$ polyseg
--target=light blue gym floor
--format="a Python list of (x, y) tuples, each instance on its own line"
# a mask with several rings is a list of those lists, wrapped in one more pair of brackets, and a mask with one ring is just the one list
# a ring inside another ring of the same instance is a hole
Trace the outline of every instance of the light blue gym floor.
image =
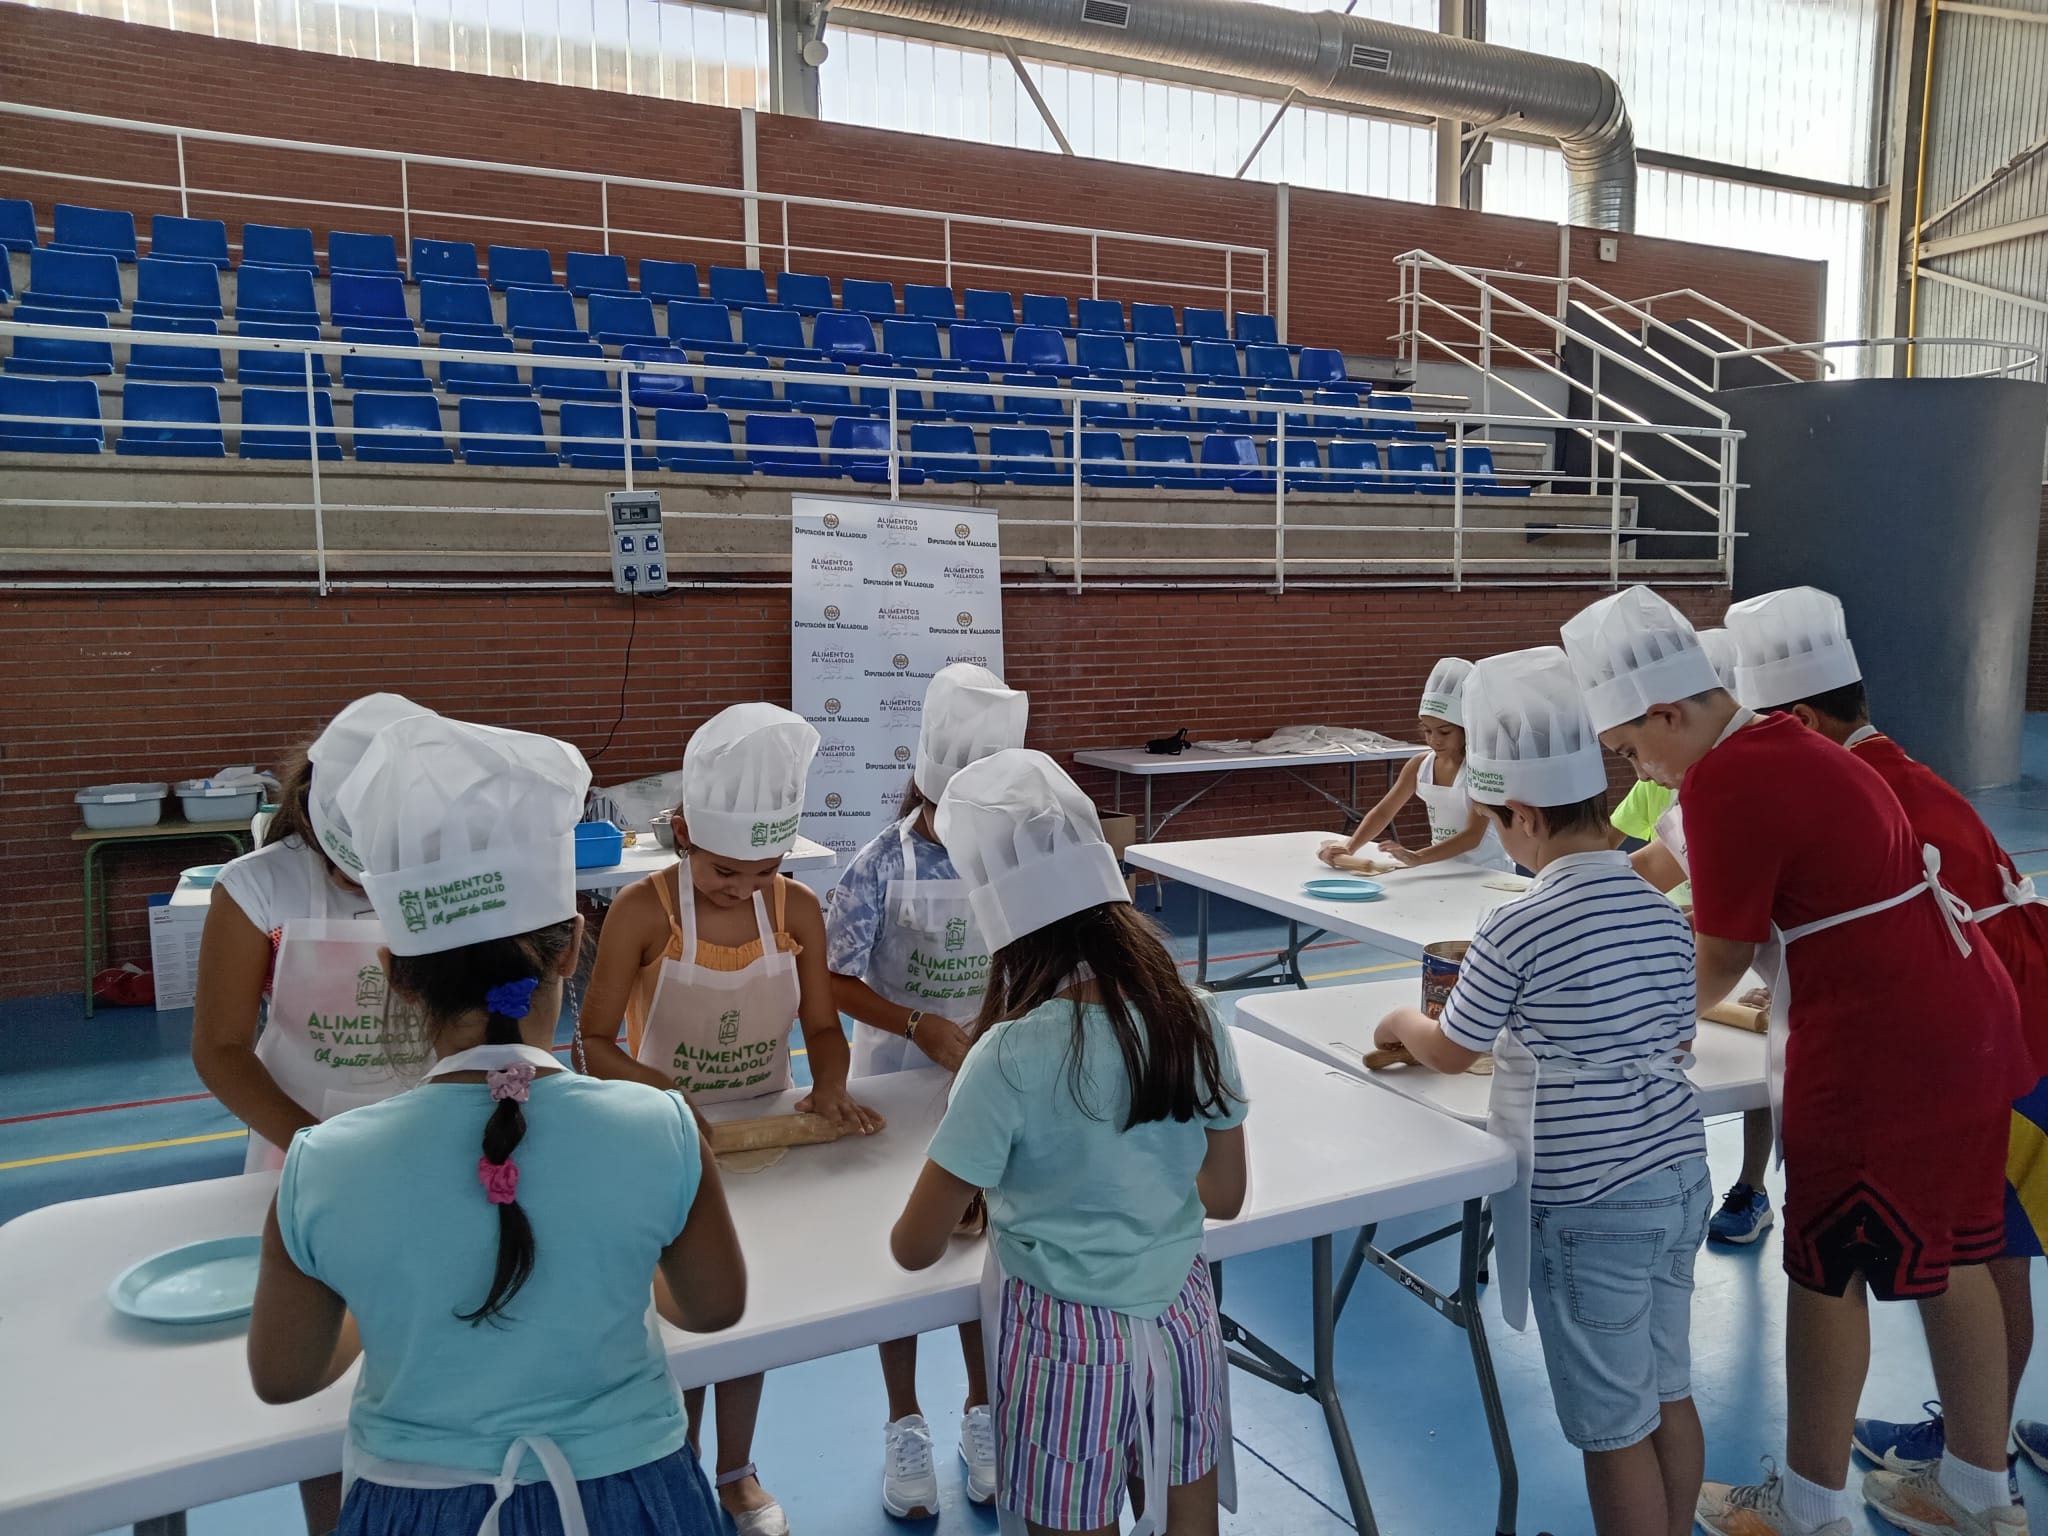
[[(244, 1147), (234, 1121), (203, 1092), (188, 1061), (190, 1014), (108, 1009), (85, 1021), (76, 998), (0, 1002), (0, 1221), (51, 1202), (240, 1172)], [(1338, 1331), (1341, 1391), (1380, 1525), (1392, 1536), (1491, 1532), (1496, 1483), (1464, 1338), (1387, 1280), (1367, 1272)], [(795, 1536), (874, 1536), (902, 1530), (878, 1505), (883, 1397), (875, 1357), (865, 1350), (773, 1374), (754, 1451), (766, 1485), (784, 1501)], [(1708, 1439), (1708, 1475), (1745, 1482), (1781, 1447), (1783, 1414), (1781, 1331), (1784, 1287), (1775, 1232), (1747, 1251), (1711, 1247), (1699, 1263), (1693, 1319), (1694, 1384)], [(1248, 1536), (1325, 1536), (1352, 1528), (1318, 1407), (1240, 1374), (1232, 1384), (1241, 1508), (1223, 1529)], [(1484, 1305), (1522, 1480), (1520, 1531), (1570, 1536), (1589, 1531), (1578, 1460), (1556, 1431), (1536, 1336), (1507, 1332), (1490, 1297)], [(1297, 1360), (1309, 1359), (1307, 1247), (1303, 1246), (1230, 1262), (1225, 1273), (1227, 1311)], [(1974, 798), (2023, 872), (2048, 875), (2048, 715), (2028, 720), (2023, 781)], [(1932, 1391), (1924, 1344), (1911, 1308), (1873, 1307), (1873, 1365), (1863, 1399), (1865, 1413), (1910, 1418)], [(994, 1532), (992, 1516), (965, 1503), (957, 1463), (947, 1463), (964, 1379), (956, 1343), (949, 1338), (928, 1341), (921, 1382), (942, 1454), (943, 1513), (917, 1532)], [(192, 1512), (192, 1536), (293, 1536), (302, 1528), (293, 1491), (274, 1490)], [(1218, 901), (1212, 953), (1252, 956), (1278, 947), (1285, 929), (1260, 913)], [(1367, 945), (1333, 944), (1313, 950), (1306, 968), (1319, 985), (1414, 969)], [(1739, 1160), (1739, 1127), (1731, 1120), (1709, 1125), (1717, 1184), (1729, 1181)], [(1181, 954), (1192, 956), (1193, 904), (1186, 890), (1173, 890), (1163, 917)], [(2048, 1418), (2048, 1366), (2038, 1366), (2021, 1393), (2021, 1414)], [(1447, 1245), (1414, 1261), (1434, 1284), (1451, 1286), (1456, 1260)], [(2022, 1463), (2022, 1491), (2037, 1508), (2048, 1508), (2048, 1484)], [(1383, 1244), (1441, 1223), (1435, 1219), (1383, 1230)], [(2048, 1298), (2036, 1303), (2048, 1338)]]

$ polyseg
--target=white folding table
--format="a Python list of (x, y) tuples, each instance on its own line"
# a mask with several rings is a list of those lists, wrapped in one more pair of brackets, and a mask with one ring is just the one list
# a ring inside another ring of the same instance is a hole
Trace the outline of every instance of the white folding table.
[[(182, 1516), (165, 1513), (337, 1470), (353, 1376), (306, 1402), (275, 1408), (258, 1403), (247, 1381), (244, 1322), (183, 1329), (137, 1323), (112, 1311), (105, 1288), (133, 1261), (178, 1244), (258, 1231), (276, 1178), (257, 1174), (102, 1197), (39, 1209), (0, 1227), (0, 1527), (13, 1536), (83, 1536), (136, 1521), (155, 1534), (182, 1530)], [(977, 1315), (981, 1246), (960, 1242), (931, 1270), (907, 1275), (889, 1259), (886, 1231), (909, 1191), (943, 1107), (948, 1078), (930, 1071), (863, 1080), (857, 1092), (890, 1122), (878, 1136), (794, 1151), (777, 1168), (731, 1179), (734, 1217), (750, 1264), (747, 1317), (728, 1332), (700, 1338), (664, 1328), (673, 1372), (684, 1386), (730, 1378), (969, 1321)], [(1359, 1530), (1377, 1530), (1335, 1383), (1333, 1330), (1343, 1297), (1333, 1282), (1332, 1234), (1462, 1202), (1468, 1212), (1512, 1180), (1512, 1158), (1501, 1143), (1430, 1109), (1367, 1090), (1300, 1054), (1254, 1036), (1239, 1037), (1248, 1096), (1251, 1191), (1242, 1217), (1211, 1228), (1207, 1251), (1214, 1261), (1308, 1239), (1312, 1246), (1313, 1369), (1301, 1370), (1230, 1322), (1233, 1359), (1265, 1379), (1321, 1403)], [(1491, 1414), (1498, 1408), (1483, 1336), (1474, 1330), (1470, 1343)], [(1512, 1530), (1513, 1465), (1502, 1456), (1503, 1530)], [(784, 1110), (794, 1097), (720, 1112)]]

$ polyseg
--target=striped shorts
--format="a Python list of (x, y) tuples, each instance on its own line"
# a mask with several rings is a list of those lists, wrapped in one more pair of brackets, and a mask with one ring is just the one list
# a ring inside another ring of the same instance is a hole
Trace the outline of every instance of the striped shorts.
[[(1139, 1443), (1139, 1417), (1145, 1406), (1145, 1354), (1134, 1319), (1109, 1309), (1064, 1302), (1012, 1277), (1004, 1285), (997, 1357), (998, 1502), (1036, 1525), (1059, 1530), (1093, 1531), (1118, 1521)], [(1198, 1258), (1177, 1298), (1158, 1319), (1171, 1365), (1169, 1479), (1176, 1486), (1197, 1481), (1216, 1466), (1221, 1448), (1226, 1367), (1208, 1266)], [(1163, 1497), (1163, 1490), (1147, 1490), (1148, 1500)]]

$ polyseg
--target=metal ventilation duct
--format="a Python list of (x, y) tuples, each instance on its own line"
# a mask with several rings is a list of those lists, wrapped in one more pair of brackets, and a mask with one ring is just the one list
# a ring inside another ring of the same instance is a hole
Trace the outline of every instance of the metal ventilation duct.
[(841, 7), (990, 35), (1039, 42), (1292, 87), (1310, 96), (1555, 137), (1571, 170), (1571, 223), (1628, 232), (1634, 223), (1636, 161), (1632, 127), (1616, 81), (1597, 67), (1333, 12), (1307, 14), (1245, 0), (835, 0)]

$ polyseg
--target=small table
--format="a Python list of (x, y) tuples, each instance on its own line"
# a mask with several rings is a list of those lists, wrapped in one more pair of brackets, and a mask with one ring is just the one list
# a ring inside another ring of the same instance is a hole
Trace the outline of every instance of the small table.
[(152, 826), (95, 830), (80, 826), (70, 836), (75, 843), (83, 843), (84, 1011), (86, 1018), (95, 1016), (94, 982), (99, 936), (106, 923), (106, 891), (97, 866), (101, 852), (112, 846), (185, 840), (224, 839), (239, 853), (249, 851), (250, 835), (243, 823), (201, 824), (178, 818), (167, 818)]
[[(646, 876), (666, 870), (678, 861), (675, 851), (661, 847), (651, 832), (642, 831), (634, 845), (625, 848), (617, 865), (576, 870), (576, 889), (580, 892), (613, 892)], [(806, 869), (830, 867), (837, 863), (837, 854), (824, 845), (800, 835), (792, 851), (784, 857), (781, 868), (786, 872)]]

